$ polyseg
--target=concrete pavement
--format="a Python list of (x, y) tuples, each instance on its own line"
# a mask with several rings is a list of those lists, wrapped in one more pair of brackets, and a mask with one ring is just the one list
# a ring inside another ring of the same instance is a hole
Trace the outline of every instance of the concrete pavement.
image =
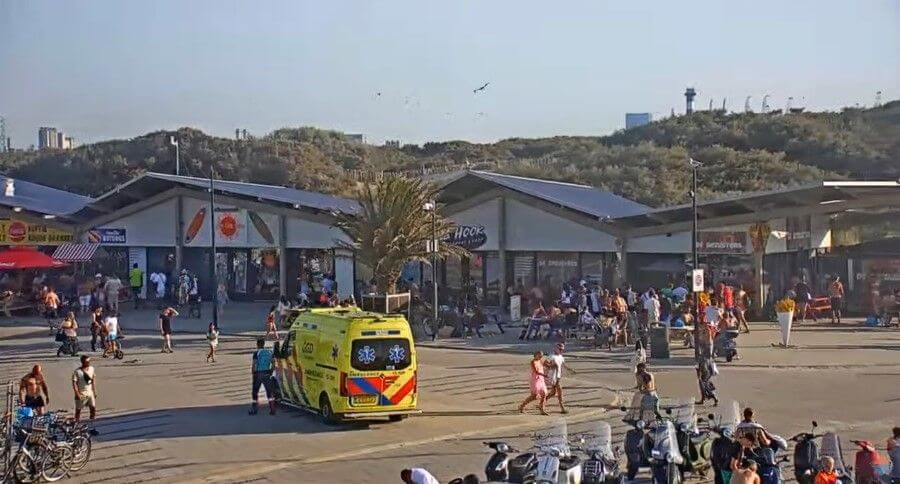
[[(86, 468), (73, 477), (76, 482), (140, 482), (151, 479), (172, 482), (398, 482), (397, 474), (403, 466), (425, 466), (443, 481), (470, 472), (480, 473), (489, 454), (480, 441), (499, 436), (527, 448), (530, 433), (556, 419), (516, 414), (515, 407), (526, 394), (528, 353), (535, 348), (550, 350), (553, 342), (521, 343), (514, 336), (476, 340), (446, 340), (420, 345), (420, 390), (422, 414), (402, 422), (331, 427), (300, 411), (287, 410), (274, 417), (246, 415), (249, 398), (249, 355), (255, 334), (261, 333), (265, 305), (234, 305), (223, 319), (223, 326), (236, 329), (223, 338), (219, 363), (205, 364), (204, 320), (176, 319), (176, 353), (160, 354), (155, 330), (155, 310), (124, 314), (123, 325), (132, 330), (125, 342), (126, 357), (122, 362), (96, 358), (100, 412), (94, 457)], [(844, 326), (801, 327), (794, 335), (795, 349), (773, 348), (778, 332), (766, 323), (757, 323), (750, 334), (738, 339), (742, 360), (719, 364), (723, 374), (716, 381), (723, 399), (735, 399), (756, 408), (761, 420), (783, 436), (805, 429), (811, 419), (844, 432), (846, 436), (882, 442), (896, 421), (900, 379), (900, 331)], [(568, 361), (577, 373), (566, 379), (570, 431), (577, 432), (595, 418), (608, 420), (618, 434), (625, 431), (614, 403), (631, 395), (630, 351), (599, 351), (585, 344), (570, 343)], [(51, 390), (51, 408), (71, 408), (70, 374), (77, 364), (72, 358), (56, 359), (47, 329), (35, 320), (0, 321), (0, 376), (3, 380), (20, 378), (35, 362), (44, 364)], [(676, 347), (670, 360), (653, 362), (661, 395), (675, 397), (697, 396), (690, 350)], [(479, 351), (458, 351), (455, 346)]]

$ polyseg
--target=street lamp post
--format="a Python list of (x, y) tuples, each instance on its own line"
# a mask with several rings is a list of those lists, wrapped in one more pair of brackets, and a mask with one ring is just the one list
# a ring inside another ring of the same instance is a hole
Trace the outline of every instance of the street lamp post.
[[(690, 157), (689, 161), (692, 172), (692, 185), (690, 193), (692, 201), (692, 278), (691, 283), (693, 287), (693, 271), (699, 268), (697, 243), (698, 235), (697, 185), (698, 185), (698, 170), (702, 163), (696, 161)], [(699, 356), (699, 294), (694, 292), (694, 305), (693, 309), (694, 315), (694, 355), (697, 360)]]
[(218, 284), (217, 275), (216, 252), (216, 236), (215, 238), (216, 223), (214, 207), (215, 203), (214, 193), (213, 172), (212, 167), (210, 167), (209, 186), (209, 201), (210, 227), (211, 267), (210, 271), (211, 275), (213, 294), (212, 300), (213, 304), (212, 310), (213, 316), (213, 324), (218, 328)]
[(432, 340), (436, 339), (438, 327), (438, 296), (437, 273), (437, 268), (438, 242), (436, 236), (436, 202), (430, 201), (424, 204), (424, 210), (431, 213), (431, 239), (427, 247), (431, 253), (432, 278), (433, 292), (433, 315)]
[(175, 136), (170, 136), (170, 144), (175, 146), (176, 156), (176, 168), (175, 166), (176, 175), (180, 175), (180, 160), (179, 143)]

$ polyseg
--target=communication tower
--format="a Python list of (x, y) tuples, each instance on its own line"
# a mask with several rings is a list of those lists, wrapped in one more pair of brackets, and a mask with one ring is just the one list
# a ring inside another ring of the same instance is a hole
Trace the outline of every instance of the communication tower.
[(694, 109), (694, 100), (697, 94), (695, 88), (689, 86), (684, 93), (686, 100), (686, 114), (689, 115), (693, 113)]

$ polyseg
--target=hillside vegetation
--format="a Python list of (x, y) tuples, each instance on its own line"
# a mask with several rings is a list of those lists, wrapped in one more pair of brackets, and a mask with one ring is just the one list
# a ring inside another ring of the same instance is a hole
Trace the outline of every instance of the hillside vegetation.
[[(656, 207), (685, 201), (690, 178), (686, 163), (689, 156), (704, 163), (700, 173), (703, 197), (780, 187), (828, 178), (893, 179), (900, 177), (900, 100), (872, 109), (846, 109), (839, 113), (810, 113), (779, 115), (702, 112), (660, 120), (650, 124), (601, 137), (559, 137), (532, 139), (513, 138), (487, 144), (453, 141), (391, 148), (355, 143), (341, 133), (307, 127), (280, 129), (262, 137), (239, 141), (210, 136), (189, 127), (178, 130), (183, 175), (206, 176), (212, 167), (221, 178), (281, 185), (347, 195), (357, 182), (382, 171), (440, 171), (469, 167), (520, 175), (590, 184)], [(145, 171), (174, 172), (174, 147), (167, 142), (171, 132), (160, 131), (127, 140), (114, 140), (82, 146), (70, 151), (20, 151), (0, 155), (0, 170), (9, 175), (84, 194), (96, 196)]]

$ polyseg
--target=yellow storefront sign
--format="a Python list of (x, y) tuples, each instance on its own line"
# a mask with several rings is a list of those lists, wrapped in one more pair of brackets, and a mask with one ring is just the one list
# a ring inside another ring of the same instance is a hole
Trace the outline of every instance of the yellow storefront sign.
[(0, 245), (59, 245), (72, 242), (72, 232), (63, 230), (38, 223), (29, 223), (24, 221), (12, 219), (0, 219)]

